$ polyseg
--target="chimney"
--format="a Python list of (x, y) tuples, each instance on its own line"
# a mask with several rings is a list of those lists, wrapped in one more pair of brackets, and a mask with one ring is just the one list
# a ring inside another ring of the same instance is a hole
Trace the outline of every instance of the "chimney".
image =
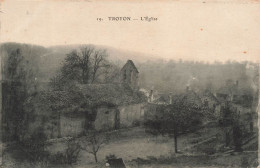
[(190, 89), (190, 87), (188, 86), (186, 86), (186, 91), (189, 91)]

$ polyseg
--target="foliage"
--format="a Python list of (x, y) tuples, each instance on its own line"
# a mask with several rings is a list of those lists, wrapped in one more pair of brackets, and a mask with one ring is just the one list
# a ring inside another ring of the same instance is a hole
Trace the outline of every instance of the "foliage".
[(156, 120), (148, 119), (150, 120), (146, 120), (144, 123), (145, 128), (146, 126), (145, 132), (149, 133), (153, 135), (157, 136), (163, 133), (162, 130), (163, 132), (162, 124), (163, 126), (162, 121), (155, 119)]
[(131, 125), (136, 126), (140, 126), (141, 124), (142, 123), (138, 120), (133, 121), (133, 124)]
[(242, 151), (242, 147), (243, 133), (240, 125), (236, 124), (234, 125), (233, 126), (233, 137), (235, 149), (235, 151), (239, 151), (238, 152)]
[(157, 107), (157, 110), (159, 110), (148, 119), (145, 122), (146, 131), (151, 133), (155, 135), (159, 135), (160, 134), (164, 135), (168, 134), (169, 136), (174, 137), (175, 145), (175, 152), (178, 152), (177, 147), (177, 137), (181, 134), (191, 130), (193, 128), (202, 124), (203, 116), (202, 109), (191, 101), (187, 101), (183, 96), (180, 96), (179, 98), (175, 100), (172, 104), (168, 105), (161, 105)]
[(22, 143), (23, 147), (27, 154), (29, 154), (29, 160), (32, 161), (40, 161), (47, 158), (49, 154), (47, 153), (49, 152), (44, 151), (44, 146), (46, 139), (47, 139), (45, 134), (44, 133), (42, 128), (40, 127), (36, 129), (35, 130), (32, 134), (30, 134), (24, 139), (23, 139)]
[(28, 97), (37, 93), (37, 84), (36, 77), (37, 67), (32, 64), (33, 60), (28, 60), (22, 53), (21, 49), (17, 48), (15, 49), (11, 49), (6, 53), (4, 55), (4, 61), (5, 63), (3, 69), (3, 98), (4, 102), (3, 111), (3, 122), (6, 127), (4, 128), (6, 140), (11, 140), (20, 141), (23, 136), (23, 133), (27, 130), (29, 121), (27, 116), (32, 116), (35, 114), (26, 114), (25, 106), (25, 102)]
[(72, 139), (72, 141), (71, 139), (68, 143), (68, 147), (65, 154), (66, 154), (67, 162), (69, 164), (71, 164), (77, 162), (79, 154), (81, 148), (79, 144), (79, 143)]
[(224, 107), (222, 109), (222, 113), (219, 119), (219, 124), (220, 130), (221, 128), (225, 135), (225, 144), (226, 146), (230, 146), (232, 143), (230, 142), (233, 142), (235, 149), (235, 151), (242, 151), (242, 142), (244, 137), (246, 133), (246, 131), (244, 128), (244, 127), (247, 123), (247, 121), (241, 121), (240, 119), (240, 115), (232, 108), (232, 104), (230, 102), (226, 102)]
[(77, 162), (78, 161), (79, 153), (80, 153), (81, 147), (78, 141), (77, 142), (75, 138), (71, 139), (67, 142), (67, 148), (65, 152), (64, 153), (60, 152), (59, 152), (54, 155), (50, 157), (50, 161), (54, 164), (68, 164), (70, 165)]

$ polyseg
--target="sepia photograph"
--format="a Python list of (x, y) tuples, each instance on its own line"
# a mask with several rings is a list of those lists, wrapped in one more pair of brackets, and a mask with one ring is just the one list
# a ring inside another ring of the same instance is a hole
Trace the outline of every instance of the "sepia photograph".
[(56, 1), (52, 0), (0, 0), (0, 87), (0, 129), (0, 168), (234, 168), (257, 168), (259, 163), (258, 154), (259, 131), (258, 118), (259, 108), (260, 14), (260, 0), (190, 0), (164, 1), (75, 0)]

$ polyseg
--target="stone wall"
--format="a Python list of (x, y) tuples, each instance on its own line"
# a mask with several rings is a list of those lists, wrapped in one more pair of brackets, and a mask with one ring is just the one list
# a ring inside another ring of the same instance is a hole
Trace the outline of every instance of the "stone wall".
[(120, 112), (120, 125), (123, 127), (127, 127), (132, 126), (135, 121), (141, 121), (143, 119), (144, 113), (144, 104), (140, 103), (141, 104), (137, 104), (131, 105), (121, 106), (118, 108)]
[(97, 113), (95, 123), (94, 122), (95, 129), (100, 130), (107, 130), (114, 129), (116, 126), (116, 108), (108, 107), (102, 107), (97, 109)]
[(62, 115), (60, 118), (60, 131), (61, 137), (72, 136), (77, 136), (81, 134), (85, 131), (85, 118), (83, 114), (83, 116), (73, 117)]

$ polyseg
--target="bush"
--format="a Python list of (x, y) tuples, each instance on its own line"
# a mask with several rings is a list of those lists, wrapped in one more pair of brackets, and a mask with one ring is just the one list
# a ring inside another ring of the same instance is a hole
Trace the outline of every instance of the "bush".
[(117, 158), (114, 154), (110, 154), (106, 156), (106, 160), (113, 159), (117, 159)]
[(135, 126), (140, 126), (141, 125), (140, 121), (136, 120), (134, 121), (133, 121), (132, 125)]
[(63, 153), (59, 152), (54, 155), (52, 155), (51, 159), (50, 157), (50, 162), (54, 164), (68, 164), (70, 165), (77, 162), (79, 155), (80, 150), (81, 148), (79, 144), (74, 140), (70, 140), (68, 143), (68, 146), (65, 152), (66, 153)]
[(78, 143), (73, 140), (70, 140), (68, 143), (68, 147), (66, 151), (66, 156), (68, 165), (69, 164), (76, 163), (78, 159), (79, 154), (81, 147)]
[(29, 137), (25, 139), (21, 142), (22, 150), (28, 154), (29, 156), (28, 160), (32, 161), (33, 162), (40, 161), (44, 160), (48, 158), (49, 154), (48, 152), (44, 151), (44, 144), (46, 140), (47, 139), (45, 134), (44, 133), (42, 128), (37, 128)]
[(67, 159), (65, 154), (64, 154), (60, 152), (59, 152), (55, 154), (50, 157), (50, 162), (54, 164), (65, 164), (66, 163), (66, 159)]

